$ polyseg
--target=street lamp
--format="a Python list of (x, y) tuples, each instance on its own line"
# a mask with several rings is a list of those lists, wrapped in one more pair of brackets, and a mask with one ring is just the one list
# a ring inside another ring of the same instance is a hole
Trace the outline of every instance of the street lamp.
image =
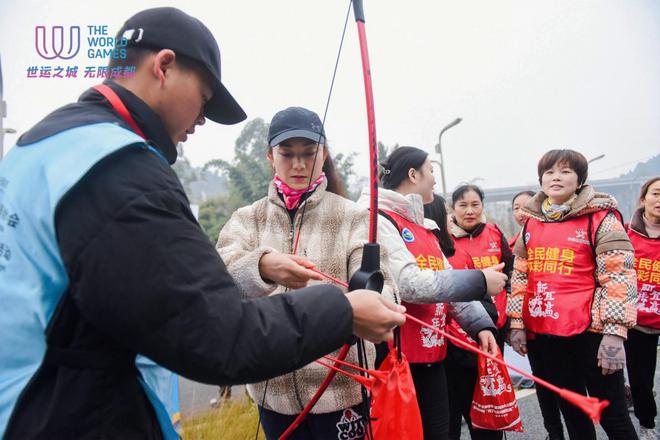
[(442, 152), (441, 139), (444, 132), (460, 123), (463, 119), (459, 117), (447, 125), (440, 131), (438, 139), (438, 144), (436, 144), (435, 148), (440, 157), (440, 165), (442, 188), (443, 194), (446, 194), (445, 169), (444, 171), (444, 161)]

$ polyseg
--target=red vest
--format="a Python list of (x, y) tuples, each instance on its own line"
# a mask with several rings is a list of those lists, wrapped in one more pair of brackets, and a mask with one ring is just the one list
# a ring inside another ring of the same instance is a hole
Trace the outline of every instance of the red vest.
[(453, 256), (447, 258), (453, 269), (461, 270), (468, 269), (474, 269), (474, 263), (471, 257), (468, 253), (461, 249), (457, 248)]
[[(415, 258), (420, 269), (430, 269), (436, 271), (444, 269), (444, 258), (437, 238), (433, 232), (391, 211), (383, 210), (383, 212), (393, 220), (407, 248)], [(442, 361), (446, 355), (446, 342), (444, 337), (416, 323), (408, 321), (401, 328), (401, 341), (402, 350), (410, 363), (434, 363)], [(446, 304), (441, 303), (433, 304), (414, 304), (402, 301), (406, 308), (407, 312), (421, 320), (432, 324), (443, 331), (446, 323)]]
[(635, 251), (634, 267), (637, 273), (637, 288), (638, 292), (637, 313), (637, 324), (642, 326), (660, 329), (660, 239), (654, 239), (643, 236), (629, 228), (628, 233)]
[(579, 334), (586, 330), (591, 322), (591, 309), (596, 283), (595, 277), (596, 267), (594, 248), (594, 236), (600, 224), (609, 211), (604, 210), (588, 215), (584, 215), (559, 222), (541, 222), (530, 217), (523, 231), (528, 257), (528, 286), (523, 305), (523, 320), (527, 329), (535, 333), (562, 336), (571, 336)]
[[(502, 259), (502, 246), (508, 246), (508, 243), (502, 241), (502, 236), (500, 231), (494, 224), (486, 223), (483, 230), (478, 236), (474, 237), (466, 236), (467, 237), (454, 238), (457, 249), (461, 249), (472, 257), (474, 268), (479, 269), (483, 269), (500, 263)], [(494, 299), (498, 314), (498, 319), (496, 325), (498, 329), (504, 326), (507, 318), (506, 313), (507, 294), (504, 288)]]

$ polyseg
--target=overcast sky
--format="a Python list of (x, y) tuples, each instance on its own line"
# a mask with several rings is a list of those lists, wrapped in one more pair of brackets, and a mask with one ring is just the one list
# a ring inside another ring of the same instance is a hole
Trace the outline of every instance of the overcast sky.
[[(374, 87), (378, 139), (386, 144), (414, 145), (432, 151), (441, 128), (458, 116), (464, 121), (443, 135), (448, 189), (475, 178), (486, 188), (532, 183), (536, 181), (535, 165), (542, 153), (551, 148), (566, 147), (577, 149), (590, 158), (605, 153), (605, 158), (592, 164), (592, 178), (614, 177), (629, 170), (635, 163), (660, 152), (660, 1), (654, 0), (528, 1), (364, 0)], [(106, 62), (87, 58), (85, 41), (80, 54), (69, 62), (45, 61), (35, 52), (34, 26), (107, 25), (113, 36), (129, 15), (151, 6), (176, 5), (205, 22), (220, 43), (223, 81), (251, 118), (262, 117), (268, 121), (276, 111), (292, 105), (304, 106), (322, 114), (348, 3), (344, 0), (216, 1), (158, 2), (117, 0), (97, 2), (66, 0), (54, 2), (0, 0), (0, 52), (8, 116), (3, 124), (23, 132), (58, 106), (76, 99), (81, 92), (98, 80), (25, 78), (28, 65), (102, 65)], [(334, 152), (360, 152), (357, 172), (367, 175), (367, 133), (363, 83), (356, 30), (351, 16), (325, 129)], [(207, 122), (185, 145), (185, 153), (196, 166), (215, 158), (231, 159), (235, 140), (245, 123), (229, 127)], [(16, 134), (5, 137), (5, 149), (16, 141)]]

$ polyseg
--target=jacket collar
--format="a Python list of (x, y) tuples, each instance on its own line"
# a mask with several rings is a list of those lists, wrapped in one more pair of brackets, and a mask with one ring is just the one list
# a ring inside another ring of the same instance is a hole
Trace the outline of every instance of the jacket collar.
[[(410, 221), (423, 226), (428, 226), (428, 221), (425, 221), (424, 214), (424, 204), (421, 196), (417, 194), (412, 194), (404, 195), (392, 190), (379, 188), (378, 204), (380, 209), (388, 210), (400, 215)], [(359, 206), (369, 208), (370, 203), (370, 188), (364, 187), (357, 202)]]
[(482, 220), (476, 227), (471, 230), (466, 230), (457, 225), (454, 219), (452, 219), (450, 231), (453, 237), (457, 238), (461, 238), (466, 237), (473, 238), (479, 236), (483, 231), (485, 227), (485, 216), (482, 216)]
[[(318, 205), (327, 192), (327, 179), (323, 179), (325, 180), (317, 186), (311, 193), (311, 195), (302, 198), (297, 208), (298, 210), (306, 204), (308, 205), (307, 209), (311, 209)], [(271, 180), (268, 187), (268, 193), (267, 197), (268, 201), (288, 211), (284, 202), (280, 196), (275, 185)]]
[(647, 231), (643, 218), (644, 208), (640, 207), (634, 212), (629, 226), (631, 230), (646, 238), (650, 238)]
[[(607, 209), (617, 209), (617, 202), (615, 198), (608, 194), (596, 192), (592, 186), (588, 185), (584, 185), (570, 206), (570, 210), (562, 219), (561, 221), (576, 217)], [(529, 200), (521, 210), (522, 216), (536, 219), (543, 222), (548, 221), (543, 214), (541, 208), (543, 201), (548, 197), (543, 191), (539, 191), (536, 195)]]
[[(177, 152), (175, 144), (171, 140), (159, 115), (152, 109), (140, 98), (127, 89), (116, 83), (110, 80), (105, 80), (104, 84), (110, 87), (120, 98), (140, 128), (141, 128), (149, 143), (161, 151), (165, 156), (170, 164), (174, 164), (177, 158)], [(88, 89), (79, 97), (79, 102), (99, 104), (111, 108), (111, 106), (108, 102), (99, 92), (94, 89)]]

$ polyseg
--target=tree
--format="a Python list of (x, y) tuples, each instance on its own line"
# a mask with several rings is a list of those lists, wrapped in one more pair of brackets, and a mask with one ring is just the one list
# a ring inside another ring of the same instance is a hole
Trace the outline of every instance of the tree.
[(242, 201), (244, 205), (251, 203), (266, 195), (268, 186), (272, 178), (272, 169), (266, 157), (268, 124), (264, 122), (260, 117), (251, 121), (245, 126), (235, 144), (235, 156), (231, 163), (220, 159), (210, 161), (205, 164), (204, 170), (215, 170), (227, 174), (230, 193), (239, 195), (236, 201)]
[(221, 229), (230, 217), (234, 211), (231, 207), (232, 204), (229, 201), (231, 195), (225, 195), (206, 201), (200, 206), (198, 219), (200, 224), (212, 243), (216, 243), (219, 233)]
[(396, 143), (392, 146), (387, 146), (383, 143), (379, 141), (377, 144), (378, 150), (378, 159), (380, 163), (383, 163), (388, 157), (391, 154), (397, 149), (400, 147), (399, 143)]
[(181, 155), (172, 167), (175, 172), (179, 178), (186, 193), (190, 197), (191, 193), (192, 195), (191, 183), (197, 181), (200, 177), (194, 168), (189, 161), (185, 156)]
[(268, 125), (260, 117), (247, 123), (235, 143), (235, 158), (230, 162), (220, 159), (211, 160), (204, 165), (204, 171), (211, 171), (224, 174), (227, 178), (228, 194), (205, 202), (200, 207), (199, 221), (211, 241), (216, 242), (219, 232), (234, 211), (263, 197), (267, 194), (268, 186), (272, 179), (272, 167), (266, 158)]
[(359, 195), (359, 191), (355, 195), (351, 190), (351, 188), (355, 178), (354, 163), (355, 156), (357, 156), (357, 152), (353, 152), (347, 155), (341, 153), (337, 154), (333, 159), (335, 167), (349, 198), (355, 200)]
[[(359, 153), (353, 152), (348, 155), (338, 154), (334, 159), (337, 170), (345, 186), (347, 192), (348, 198), (354, 201), (358, 199), (363, 188), (369, 184), (369, 174), (356, 176), (354, 169), (355, 158)], [(393, 150), (399, 147), (398, 143), (393, 146), (388, 147), (382, 142), (377, 142), (378, 152), (378, 159), (381, 164)]]
[(398, 143), (392, 148), (388, 147), (383, 143), (379, 141), (378, 143), (377, 141), (378, 153), (378, 159), (380, 163), (384, 162), (385, 160), (391, 152), (392, 151), (398, 147)]

